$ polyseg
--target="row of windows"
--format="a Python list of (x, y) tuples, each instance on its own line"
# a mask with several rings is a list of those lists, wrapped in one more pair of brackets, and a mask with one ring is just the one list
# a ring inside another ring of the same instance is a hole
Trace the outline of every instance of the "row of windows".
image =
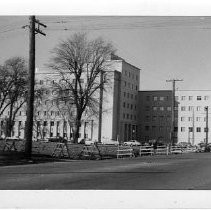
[[(192, 96), (181, 96), (181, 101), (188, 100), (190, 101), (194, 99), (194, 97)], [(196, 100), (208, 100), (209, 98), (209, 96), (203, 96), (205, 97), (201, 96), (196, 96)], [(179, 96), (176, 96), (175, 99), (177, 102), (179, 100)]]
[(137, 100), (137, 95), (135, 95), (128, 93), (124, 92), (124, 96), (125, 98), (129, 98)]
[[(55, 84), (55, 80), (47, 80), (43, 81), (45, 80), (40, 80), (39, 83), (41, 85), (45, 85), (43, 84), (47, 85), (51, 85)], [(84, 83), (84, 79), (80, 79), (80, 83)], [(72, 83), (75, 83), (76, 80), (74, 79), (72, 79)], [(61, 80), (59, 80), (59, 83), (61, 83)]]
[[(181, 111), (193, 111), (194, 110), (194, 106), (181, 106)], [(197, 105), (195, 110), (198, 111), (203, 111), (204, 109), (204, 107), (198, 106)], [(175, 108), (176, 108), (176, 107), (175, 106)]]
[(138, 90), (138, 86), (126, 81), (124, 81), (124, 86), (129, 88), (133, 90), (137, 90), (136, 91)]
[[(151, 131), (149, 130), (156, 131), (154, 130), (165, 131), (165, 130), (169, 131), (171, 127), (169, 126), (145, 126), (145, 131)], [(189, 128), (183, 127), (179, 128), (181, 129), (181, 132), (185, 132), (186, 130), (187, 128), (189, 132), (193, 132), (193, 127), (187, 127)], [(202, 132), (202, 128), (200, 127), (196, 127), (196, 132)], [(206, 128), (204, 128), (204, 132), (206, 132), (209, 130)]]
[[(180, 120), (183, 121), (193, 121), (193, 117), (181, 117)], [(206, 121), (206, 117), (195, 117), (195, 120), (198, 121)]]
[(123, 119), (125, 119), (136, 120), (136, 115), (128, 114), (123, 113)]
[[(161, 97), (156, 96), (152, 96), (152, 100), (155, 101), (168, 101), (169, 99), (169, 97), (167, 96), (159, 96)], [(151, 96), (146, 96), (146, 101), (150, 101), (151, 100)]]
[(130, 72), (126, 71), (125, 72), (125, 76), (129, 76), (127, 77), (134, 79), (135, 77), (136, 81), (138, 81), (138, 75), (135, 75), (129, 71)]
[(171, 116), (167, 115), (169, 116), (164, 116), (160, 115), (162, 116), (151, 116), (153, 117), (149, 116), (145, 116), (145, 122), (155, 121), (159, 120), (162, 121), (167, 120), (165, 121), (170, 121), (171, 120)]
[[(171, 111), (171, 107), (170, 106), (166, 107), (162, 106), (153, 106), (152, 109), (154, 111)], [(149, 106), (145, 106), (145, 111), (150, 111), (151, 109), (151, 107)]]
[[(193, 132), (193, 127), (187, 127), (189, 128), (183, 127), (181, 127), (181, 132), (185, 132), (187, 128), (187, 131), (192, 132)], [(202, 132), (202, 128), (201, 127), (197, 127), (195, 128), (196, 132)], [(205, 132), (209, 131), (208, 130), (205, 126), (204, 131)]]
[(169, 131), (171, 127), (169, 126), (145, 126), (145, 131), (150, 131), (150, 129), (153, 131), (157, 130), (161, 131), (165, 131), (165, 130)]
[(136, 111), (136, 105), (131, 104), (124, 102), (123, 103), (123, 107), (126, 108), (133, 110), (134, 108)]

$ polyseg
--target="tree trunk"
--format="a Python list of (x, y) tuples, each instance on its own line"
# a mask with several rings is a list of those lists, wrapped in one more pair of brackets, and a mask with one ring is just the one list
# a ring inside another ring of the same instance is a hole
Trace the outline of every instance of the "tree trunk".
[(74, 124), (73, 135), (74, 143), (78, 143), (79, 133), (81, 125), (81, 118), (82, 114), (78, 114), (77, 118)]
[(12, 131), (14, 124), (13, 120), (12, 119), (13, 106), (13, 102), (12, 104), (11, 102), (10, 109), (9, 117), (7, 121), (6, 131), (6, 135), (7, 137), (11, 137)]

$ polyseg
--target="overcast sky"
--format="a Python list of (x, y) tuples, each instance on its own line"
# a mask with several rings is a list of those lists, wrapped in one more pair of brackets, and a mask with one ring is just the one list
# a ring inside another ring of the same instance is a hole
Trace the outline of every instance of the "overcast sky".
[[(36, 68), (43, 69), (51, 56), (50, 52), (56, 45), (61, 40), (65, 39), (72, 34), (76, 32), (87, 32), (90, 38), (101, 36), (107, 41), (111, 41), (117, 50), (117, 54), (128, 62), (140, 68), (141, 68), (140, 87), (141, 90), (159, 89), (171, 89), (171, 84), (166, 82), (167, 79), (176, 78), (185, 80), (176, 84), (179, 89), (211, 89), (211, 17), (145, 17), (141, 16), (137, 17), (121, 17), (83, 16), (79, 17), (75, 16), (39, 16), (36, 18), (47, 25), (47, 29), (43, 29), (47, 36), (36, 35)], [(28, 28), (22, 29), (21, 27), (28, 24), (28, 16), (0, 16), (0, 65), (7, 59), (13, 56), (23, 56), (28, 60), (29, 37)]]

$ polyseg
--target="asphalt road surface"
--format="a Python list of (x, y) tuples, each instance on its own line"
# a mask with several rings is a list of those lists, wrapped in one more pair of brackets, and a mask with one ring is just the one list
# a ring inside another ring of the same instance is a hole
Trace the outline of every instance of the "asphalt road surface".
[(196, 190), (211, 189), (211, 153), (194, 153), (190, 154), (182, 154), (166, 156), (141, 157), (130, 159), (94, 160), (73, 161), (57, 162), (35, 164), (12, 166), (4, 166), (0, 167), (0, 190), (62, 190), (93, 189), (102, 190), (151, 190), (171, 190), (175, 189), (180, 190), (187, 189)]

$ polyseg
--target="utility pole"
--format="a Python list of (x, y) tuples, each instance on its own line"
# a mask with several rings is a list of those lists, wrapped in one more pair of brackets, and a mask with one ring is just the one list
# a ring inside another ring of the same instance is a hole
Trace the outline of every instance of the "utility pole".
[(175, 83), (178, 81), (184, 81), (180, 79), (172, 79), (170, 80), (166, 80), (166, 82), (172, 82), (172, 100), (171, 115), (172, 115), (171, 118), (171, 126), (170, 139), (172, 145), (174, 142), (174, 135), (175, 119)]
[(205, 129), (206, 133), (206, 139), (205, 146), (207, 149), (208, 141), (208, 106), (205, 107), (206, 117), (206, 125)]
[(102, 127), (102, 114), (103, 98), (103, 75), (104, 73), (102, 69), (100, 72), (100, 97), (99, 101), (100, 99), (99, 108), (99, 119), (98, 134), (98, 143), (101, 143)]
[[(28, 80), (28, 87), (27, 106), (27, 114), (25, 130), (25, 154), (27, 158), (31, 158), (32, 148), (32, 144), (33, 126), (33, 119), (34, 99), (34, 94), (35, 74), (35, 34), (38, 33), (42, 34), (42, 35), (46, 36), (46, 34), (45, 34), (39, 29), (40, 25), (46, 28), (47, 26), (41, 23), (37, 20), (36, 21), (35, 16), (30, 16), (29, 21), (30, 19), (29, 31), (30, 29), (29, 36), (29, 68), (28, 75), (29, 73)], [(38, 24), (38, 28), (35, 27), (36, 22)]]
[(193, 120), (192, 118), (193, 122), (193, 128), (192, 139), (193, 137), (192, 141), (192, 145), (194, 145), (195, 141), (195, 115), (194, 106), (193, 109)]

